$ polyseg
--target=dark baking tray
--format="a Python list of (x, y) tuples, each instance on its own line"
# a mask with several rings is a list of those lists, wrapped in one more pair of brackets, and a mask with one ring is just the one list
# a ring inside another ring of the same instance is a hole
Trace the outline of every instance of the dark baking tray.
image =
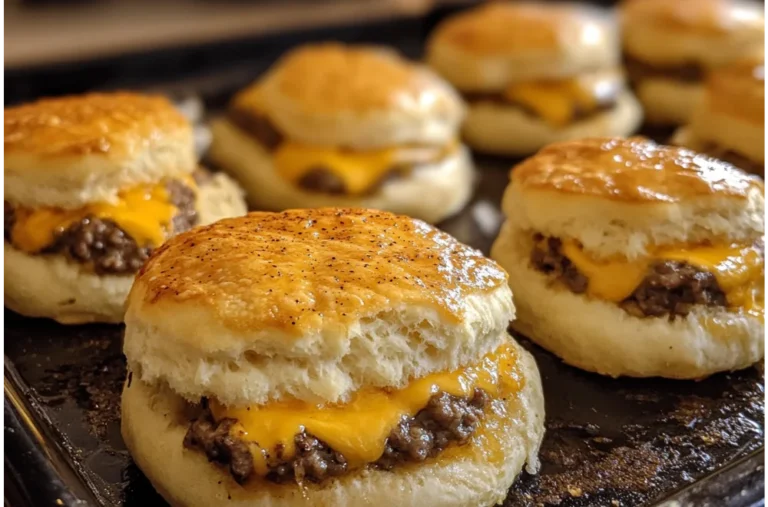
[[(618, 506), (643, 505), (745, 507), (763, 505), (764, 374), (762, 366), (694, 382), (657, 380), (612, 380), (572, 369), (522, 337), (518, 337), (537, 357), (546, 393), (547, 433), (541, 452), (542, 470), (536, 477), (523, 473), (511, 490), (506, 505)], [(162, 505), (162, 501), (128, 455), (119, 433), (119, 395), (126, 368), (121, 352), (122, 326), (98, 325), (66, 327), (45, 320), (24, 318), (5, 310), (5, 453), (6, 503), (12, 505)], [(178, 96), (199, 95), (213, 112), (221, 108), (231, 93), (254, 78), (288, 47), (311, 40), (338, 40), (390, 44), (412, 57), (419, 57), (424, 38), (445, 9), (420, 19), (400, 19), (353, 27), (325, 29), (89, 62), (6, 72), (6, 101), (11, 104), (41, 96), (107, 88), (134, 88), (160, 90)], [(474, 200), (461, 214), (441, 224), (446, 231), (488, 253), (500, 219), (498, 206), (512, 161), (476, 155), (481, 175)]]

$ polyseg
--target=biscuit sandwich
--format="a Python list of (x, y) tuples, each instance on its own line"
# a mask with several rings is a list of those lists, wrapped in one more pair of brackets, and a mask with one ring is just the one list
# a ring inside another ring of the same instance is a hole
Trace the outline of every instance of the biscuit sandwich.
[(748, 172), (763, 176), (765, 161), (765, 98), (764, 65), (763, 61), (746, 60), (738, 62), (711, 72), (706, 81), (703, 99), (695, 109), (688, 126), (680, 128), (673, 139), (674, 143), (702, 152), (730, 163)]
[(514, 168), (502, 202), (507, 219), (492, 249), (492, 256), (507, 270), (518, 314), (512, 326), (568, 363), (583, 369), (611, 376), (701, 378), (717, 372), (746, 368), (764, 357), (764, 271), (764, 190), (762, 181), (726, 163), (686, 149), (659, 145), (642, 138), (601, 138), (550, 145)]
[(481, 151), (505, 155), (527, 155), (549, 143), (588, 136), (626, 135), (634, 132), (641, 120), (641, 109), (626, 85), (620, 63), (619, 41), (615, 24), (607, 12), (581, 4), (516, 2), (486, 4), (451, 17), (437, 27), (427, 44), (427, 63), (461, 91), (469, 105), (467, 117), (463, 127), (464, 138), (470, 146)]
[(539, 374), (533, 358), (508, 335), (507, 326), (515, 311), (504, 271), (495, 262), (421, 221), (380, 211), (325, 208), (253, 213), (192, 230), (172, 239), (155, 252), (137, 277), (127, 302), (124, 350), (130, 371), (122, 396), (122, 435), (135, 461), (157, 489), (172, 505), (291, 506), (301, 504), (324, 506), (482, 506), (500, 503), (525, 464), (534, 473), (543, 429), (543, 400)]
[(213, 140), (210, 156), (215, 163), (236, 177), (246, 189), (250, 204), (260, 209), (279, 210), (302, 207), (345, 206), (381, 209), (405, 214), (431, 222), (437, 222), (459, 211), (470, 198), (473, 187), (473, 167), (467, 151), (457, 139), (459, 126), (464, 114), (463, 102), (451, 87), (425, 67), (407, 61), (385, 48), (327, 43), (300, 47), (286, 54), (259, 80), (235, 96), (226, 117), (212, 123)]
[(764, 50), (764, 16), (762, 4), (748, 0), (625, 0), (620, 5), (624, 55), (628, 76), (644, 108), (647, 122), (660, 125), (680, 125), (686, 123), (702, 96), (703, 90), (702, 84), (709, 71), (746, 57), (762, 58)]
[(48, 99), (5, 109), (4, 132), (5, 306), (25, 316), (52, 318), (66, 324), (122, 321), (124, 303), (135, 274), (153, 249), (169, 237), (201, 223), (246, 212), (244, 201), (237, 185), (225, 175), (212, 175), (198, 169), (191, 126), (166, 98), (128, 93), (108, 93)]

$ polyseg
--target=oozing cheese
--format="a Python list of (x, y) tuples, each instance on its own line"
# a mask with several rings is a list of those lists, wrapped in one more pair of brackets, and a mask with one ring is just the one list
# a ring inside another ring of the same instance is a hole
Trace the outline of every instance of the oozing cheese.
[(265, 454), (275, 455), (275, 449), (282, 448), (282, 457), (289, 458), (296, 453), (294, 437), (303, 430), (325, 442), (333, 449), (343, 454), (352, 468), (376, 461), (383, 454), (387, 437), (403, 416), (412, 416), (425, 407), (431, 396), (439, 390), (458, 396), (470, 396), (475, 387), (482, 388), (492, 397), (501, 390), (515, 392), (522, 386), (522, 379), (517, 369), (517, 359), (511, 347), (504, 345), (494, 353), (488, 355), (478, 365), (451, 372), (436, 373), (414, 381), (401, 390), (370, 389), (356, 393), (347, 404), (317, 406), (298, 401), (273, 402), (267, 405), (241, 408), (226, 408), (213, 401), (210, 406), (216, 420), (227, 417), (237, 419), (238, 423), (232, 429), (244, 439), (253, 443), (255, 471), (262, 476), (267, 474), (269, 462)]
[(354, 152), (338, 148), (314, 147), (286, 141), (277, 148), (273, 155), (274, 167), (278, 174), (296, 185), (310, 170), (321, 167), (330, 171), (342, 180), (347, 194), (354, 195), (364, 194), (381, 181), (394, 168), (400, 166), (405, 167), (434, 162), (456, 149), (457, 144), (453, 143), (445, 147), (402, 147), (368, 151)]
[(164, 184), (156, 184), (137, 187), (121, 193), (116, 204), (96, 203), (76, 209), (47, 208), (29, 209), (20, 207), (15, 210), (16, 218), (11, 234), (11, 241), (14, 247), (28, 253), (36, 253), (53, 244), (57, 231), (62, 231), (72, 224), (88, 216), (93, 216), (114, 221), (141, 246), (158, 246), (165, 240), (170, 223), (177, 210), (169, 201), (169, 196)]
[(631, 295), (645, 277), (652, 262), (663, 260), (676, 260), (686, 262), (702, 270), (710, 272), (714, 275), (731, 308), (745, 311), (762, 318), (764, 310), (764, 261), (757, 249), (753, 246), (704, 246), (677, 248), (659, 248), (646, 257), (635, 261), (616, 259), (605, 261), (597, 261), (588, 256), (575, 241), (563, 241), (562, 252), (588, 279), (587, 294), (606, 301), (619, 302)]
[(517, 83), (510, 86), (504, 91), (504, 97), (508, 100), (522, 105), (530, 109), (546, 121), (557, 127), (562, 127), (571, 123), (579, 110), (588, 113), (597, 109), (603, 97), (615, 95), (621, 83), (616, 74), (603, 74), (605, 73), (563, 80)]

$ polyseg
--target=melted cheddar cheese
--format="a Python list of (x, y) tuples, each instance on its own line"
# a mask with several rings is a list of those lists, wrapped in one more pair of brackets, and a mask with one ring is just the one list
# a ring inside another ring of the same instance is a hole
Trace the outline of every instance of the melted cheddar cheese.
[(616, 74), (599, 74), (569, 79), (550, 81), (516, 83), (510, 86), (502, 94), (507, 100), (521, 105), (531, 110), (550, 124), (557, 127), (563, 127), (571, 123), (579, 112), (590, 113), (596, 110), (602, 101), (609, 97), (616, 96), (620, 83)]
[(279, 175), (295, 185), (311, 170), (320, 167), (329, 170), (343, 182), (347, 195), (358, 195), (366, 193), (382, 181), (389, 172), (398, 167), (410, 167), (420, 164), (436, 162), (457, 148), (458, 144), (454, 142), (445, 147), (403, 147), (357, 152), (336, 148), (309, 146), (287, 140), (279, 145), (273, 155), (274, 167)]
[(327, 443), (331, 448), (343, 454), (352, 469), (376, 461), (384, 452), (387, 437), (403, 416), (412, 416), (424, 408), (433, 394), (441, 390), (456, 396), (470, 396), (476, 387), (483, 389), (492, 397), (502, 389), (515, 392), (521, 387), (522, 379), (517, 369), (517, 359), (510, 345), (505, 345), (487, 356), (477, 365), (451, 372), (436, 373), (413, 381), (405, 388), (398, 390), (371, 389), (356, 393), (346, 404), (319, 406), (299, 401), (281, 401), (262, 406), (226, 408), (212, 400), (210, 406), (216, 420), (228, 417), (239, 421), (231, 430), (241, 438), (252, 443), (255, 471), (262, 476), (267, 475), (269, 462), (267, 455), (274, 455), (275, 449), (282, 448), (282, 457), (287, 460), (296, 453), (294, 436), (304, 431)]
[(76, 209), (67, 209), (48, 207), (34, 209), (16, 208), (16, 217), (11, 234), (11, 243), (18, 249), (27, 253), (37, 253), (52, 245), (56, 238), (57, 233), (88, 216), (93, 216), (103, 219), (110, 219), (119, 226), (141, 246), (156, 247), (165, 241), (171, 222), (177, 210), (169, 201), (169, 196), (164, 183), (154, 185), (144, 185), (120, 193), (116, 203), (95, 203)]
[(562, 253), (572, 262), (574, 266), (588, 278), (587, 294), (600, 299), (615, 302), (619, 302), (631, 295), (645, 277), (651, 263), (664, 260), (674, 260), (686, 262), (702, 270), (713, 273), (721, 289), (725, 294), (730, 309), (745, 311), (762, 319), (764, 311), (764, 259), (755, 246), (706, 246), (670, 248), (657, 248), (649, 256), (633, 261), (618, 259), (598, 261), (588, 256), (575, 241), (563, 241)]

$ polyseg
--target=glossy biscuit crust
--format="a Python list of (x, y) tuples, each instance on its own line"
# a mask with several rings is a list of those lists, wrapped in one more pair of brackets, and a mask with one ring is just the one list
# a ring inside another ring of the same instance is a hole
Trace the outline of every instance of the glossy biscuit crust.
[(622, 32), (625, 52), (647, 63), (664, 66), (698, 64), (708, 68), (714, 68), (747, 56), (763, 56), (764, 12), (760, 3), (748, 0), (626, 0), (621, 4)]
[(764, 186), (761, 181), (724, 162), (684, 149), (659, 145), (639, 137), (627, 138), (595, 138), (550, 145), (514, 168), (502, 204), (503, 211), (515, 229), (578, 240), (589, 253), (598, 258), (617, 256), (632, 258), (644, 255), (652, 245), (746, 242), (752, 242), (763, 233)]
[(117, 93), (100, 93), (41, 100), (28, 104), (5, 109), (4, 128), (5, 178), (5, 198), (15, 203), (35, 207), (43, 204), (66, 207), (77, 207), (89, 202), (111, 200), (124, 188), (169, 177), (178, 177), (192, 172), (196, 165), (191, 126), (166, 98), (121, 92)]
[(437, 27), (427, 44), (427, 62), (461, 91), (499, 91), (514, 82), (567, 77), (598, 68), (611, 68), (619, 63), (617, 34), (607, 14), (596, 8), (564, 3), (507, 2), (503, 3), (490, 3), (453, 16)]
[(759, 10), (755, 5), (737, 0), (624, 0), (621, 7), (624, 15), (630, 22), (634, 22), (640, 25), (645, 23), (652, 24), (664, 29), (713, 36), (730, 33), (734, 30), (756, 26), (759, 19)]
[(364, 149), (393, 146), (404, 143), (443, 144), (452, 140), (464, 113), (463, 103), (454, 90), (426, 67), (409, 62), (390, 49), (372, 46), (346, 46), (335, 42), (299, 47), (283, 56), (270, 70), (265, 77), (237, 95), (233, 103), (239, 110), (267, 116), (288, 139), (304, 143)]
[(325, 208), (316, 210), (291, 210), (280, 213), (253, 212), (244, 217), (233, 218), (172, 238), (153, 255), (138, 274), (130, 303), (144, 310), (157, 306), (194, 303), (211, 311), (222, 324), (235, 330), (252, 330), (267, 327), (296, 336), (321, 330), (326, 326), (349, 325), (365, 316), (398, 304), (425, 304), (457, 322), (462, 318), (464, 297), (474, 293), (491, 291), (505, 282), (506, 274), (492, 260), (423, 222), (378, 211)]
[[(131, 365), (148, 381), (164, 378), (176, 391), (191, 398), (211, 393), (224, 402), (263, 402), (269, 397), (289, 396), (336, 401), (361, 385), (402, 386), (415, 376), (472, 364), (499, 345), (514, 310), (504, 271), (490, 259), (423, 222), (381, 211), (326, 208), (270, 213), (258, 212), (195, 229), (171, 239), (154, 253), (138, 275), (127, 302), (125, 352)], [(194, 372), (197, 367), (206, 372), (202, 384)]]
[(764, 142), (765, 130), (765, 96), (764, 65), (762, 61), (758, 62), (747, 60), (713, 71), (709, 76), (706, 83), (704, 98), (692, 115), (689, 127), (676, 136), (678, 143), (690, 147), (707, 146), (734, 152), (758, 164), (765, 164), (765, 146)]
[(751, 189), (761, 185), (759, 181), (734, 167), (688, 150), (656, 144), (641, 137), (624, 138), (593, 138), (550, 145), (517, 166), (512, 173), (512, 181), (524, 191), (530, 189), (548, 190), (564, 194), (592, 196), (611, 200), (642, 203), (665, 202), (670, 203), (714, 195), (731, 198), (746, 199)]

